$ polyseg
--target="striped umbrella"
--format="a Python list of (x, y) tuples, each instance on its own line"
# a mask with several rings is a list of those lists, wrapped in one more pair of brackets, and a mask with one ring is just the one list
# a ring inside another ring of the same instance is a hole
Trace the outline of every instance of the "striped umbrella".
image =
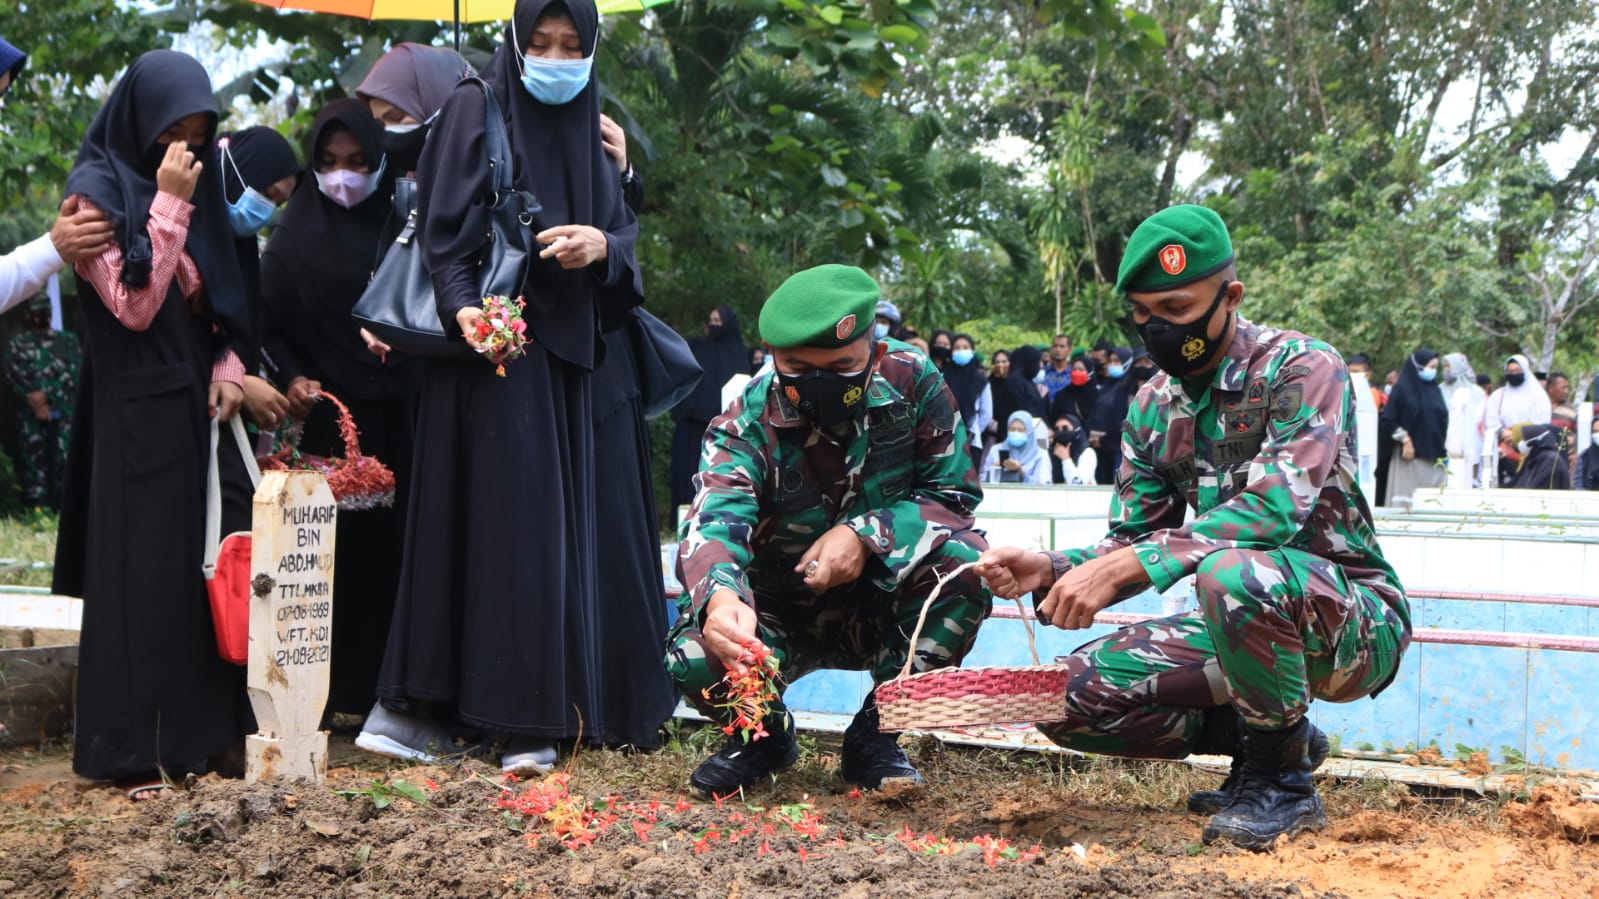
[[(252, 0), (259, 4), (280, 9), (301, 10), (346, 15), (373, 20), (386, 19), (390, 20), (453, 21), (457, 46), (459, 50), (461, 23), (497, 21), (509, 18), (515, 6), (515, 0)], [(597, 0), (598, 9), (603, 14), (640, 11), (670, 0)]]

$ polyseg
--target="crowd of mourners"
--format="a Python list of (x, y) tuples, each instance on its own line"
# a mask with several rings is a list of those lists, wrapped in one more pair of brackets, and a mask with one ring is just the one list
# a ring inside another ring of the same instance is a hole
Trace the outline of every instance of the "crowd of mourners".
[[(1408, 610), (1349, 471), (1351, 407), (1375, 413), (1377, 502), (1403, 506), (1418, 489), (1448, 483), (1599, 490), (1599, 448), (1577, 455), (1570, 380), (1509, 357), (1498, 387), (1460, 355), (1416, 349), (1377, 387), (1367, 359), (1297, 333), (1256, 326), (1236, 314), (1244, 295), (1224, 222), (1200, 206), (1159, 211), (1132, 235), (1118, 280), (1140, 343), (982, 348), (969, 333), (917, 332), (863, 270), (825, 265), (793, 275), (761, 306), (759, 346), (747, 347), (733, 307), (715, 306), (690, 344), (705, 376), (672, 410), (671, 503), (692, 507), (681, 528), (679, 618), (668, 620), (640, 367), (642, 275), (634, 250), (643, 189), (592, 70), (600, 24), (593, 0), (518, 0), (501, 45), (480, 73), (451, 50), (401, 42), (375, 63), (354, 94), (317, 109), (301, 151), (266, 126), (222, 133), (209, 72), (185, 53), (153, 50), (132, 63), (87, 129), (51, 232), (0, 259), (0, 309), (24, 304), (27, 327), (7, 348), (5, 374), (23, 399), (21, 472), (28, 502), (61, 510), (54, 591), (83, 598), (73, 768), (147, 799), (186, 774), (239, 770), (242, 736), (255, 730), (243, 669), (218, 656), (202, 578), (208, 478), (219, 484), (222, 533), (251, 529), (251, 461), (291, 425), (299, 453), (342, 455), (336, 396), (358, 423), (362, 448), (395, 473), (394, 503), (338, 514), (328, 721), (359, 720), (358, 747), (420, 762), (490, 744), (507, 774), (550, 772), (563, 744), (655, 747), (680, 695), (715, 719), (714, 689), (760, 643), (780, 655), (790, 678), (826, 666), (872, 671), (875, 681), (961, 663), (996, 595), (1035, 592), (1041, 618), (1079, 629), (1116, 598), (1197, 574), (1202, 611), (1128, 631), (1078, 659), (1068, 718), (1048, 734), (1063, 746), (1167, 758), (1210, 747), (1237, 760), (1227, 787), (1190, 800), (1226, 838), (1256, 846), (1322, 820), (1309, 775), (1326, 756), (1326, 738), (1302, 717), (1311, 697), (1343, 701), (1382, 691), (1409, 639)], [(516, 187), (538, 197), (537, 250), (524, 279), (531, 343), (515, 362), (410, 357), (358, 327), (350, 312), (408, 219), (393, 204), (398, 181), (416, 184), (416, 230), (445, 330), (470, 343), (483, 313), (477, 278), (497, 182), (485, 153), (491, 95), (503, 119)], [(983, 483), (1115, 485), (1111, 532), (1098, 547), (1050, 555), (988, 546), (974, 519)], [(794, 763), (793, 718), (778, 704), (765, 722), (775, 738), (753, 749), (733, 742), (694, 772), (696, 793), (722, 796)], [(858, 786), (921, 782), (868, 696), (845, 735), (840, 768)], [(1322, 639), (1361, 647), (1305, 659), (1298, 691), (1276, 690), (1255, 659), (1289, 621), (1352, 621)], [(1189, 665), (1157, 705), (1107, 674), (1121, 653), (1138, 666)], [(78, 337), (55, 330), (43, 282), (67, 266), (76, 280)], [(1248, 602), (1305, 605), (1269, 626), (1221, 609)], [(1330, 558), (1370, 600), (1351, 616), (1349, 589), (1315, 580)], [(26, 55), (0, 41), (0, 94), (25, 73)], [(1255, 583), (1305, 584), (1300, 596), (1256, 596)], [(1183, 682), (1219, 658), (1229, 682)], [(220, 425), (239, 415), (257, 436), (241, 441)], [(912, 646), (906, 635), (918, 612), (931, 623)], [(1291, 528), (1332, 506), (1349, 514)], [(755, 386), (723, 394), (740, 375)]]

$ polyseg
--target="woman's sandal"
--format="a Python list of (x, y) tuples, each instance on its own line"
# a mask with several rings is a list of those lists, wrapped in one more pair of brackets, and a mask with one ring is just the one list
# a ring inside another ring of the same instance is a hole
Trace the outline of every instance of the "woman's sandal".
[(116, 784), (119, 788), (124, 789), (130, 802), (139, 803), (158, 798), (161, 794), (170, 790), (170, 786), (163, 780), (158, 779), (132, 779)]

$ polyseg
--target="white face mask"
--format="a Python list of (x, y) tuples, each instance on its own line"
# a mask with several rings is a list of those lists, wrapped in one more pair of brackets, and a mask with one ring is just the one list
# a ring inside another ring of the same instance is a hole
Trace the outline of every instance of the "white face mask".
[(346, 169), (335, 169), (328, 172), (314, 172), (319, 190), (332, 201), (346, 208), (352, 208), (369, 198), (376, 190), (386, 165), (386, 157), (374, 171), (365, 174)]

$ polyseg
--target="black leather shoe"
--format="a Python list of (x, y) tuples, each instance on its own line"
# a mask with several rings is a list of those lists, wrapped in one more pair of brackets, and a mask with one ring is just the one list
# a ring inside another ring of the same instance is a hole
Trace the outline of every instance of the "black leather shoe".
[(844, 734), (841, 756), (840, 774), (847, 782), (867, 790), (883, 790), (899, 791), (923, 786), (924, 780), (897, 743), (897, 734), (884, 734), (879, 731), (879, 720), (874, 695), (868, 695), (866, 702)]
[(770, 714), (764, 721), (768, 736), (747, 743), (740, 734), (730, 737), (722, 749), (700, 764), (690, 776), (690, 790), (697, 798), (708, 800), (733, 795), (778, 771), (788, 768), (798, 760), (799, 748), (795, 739), (793, 718), (787, 711)]

